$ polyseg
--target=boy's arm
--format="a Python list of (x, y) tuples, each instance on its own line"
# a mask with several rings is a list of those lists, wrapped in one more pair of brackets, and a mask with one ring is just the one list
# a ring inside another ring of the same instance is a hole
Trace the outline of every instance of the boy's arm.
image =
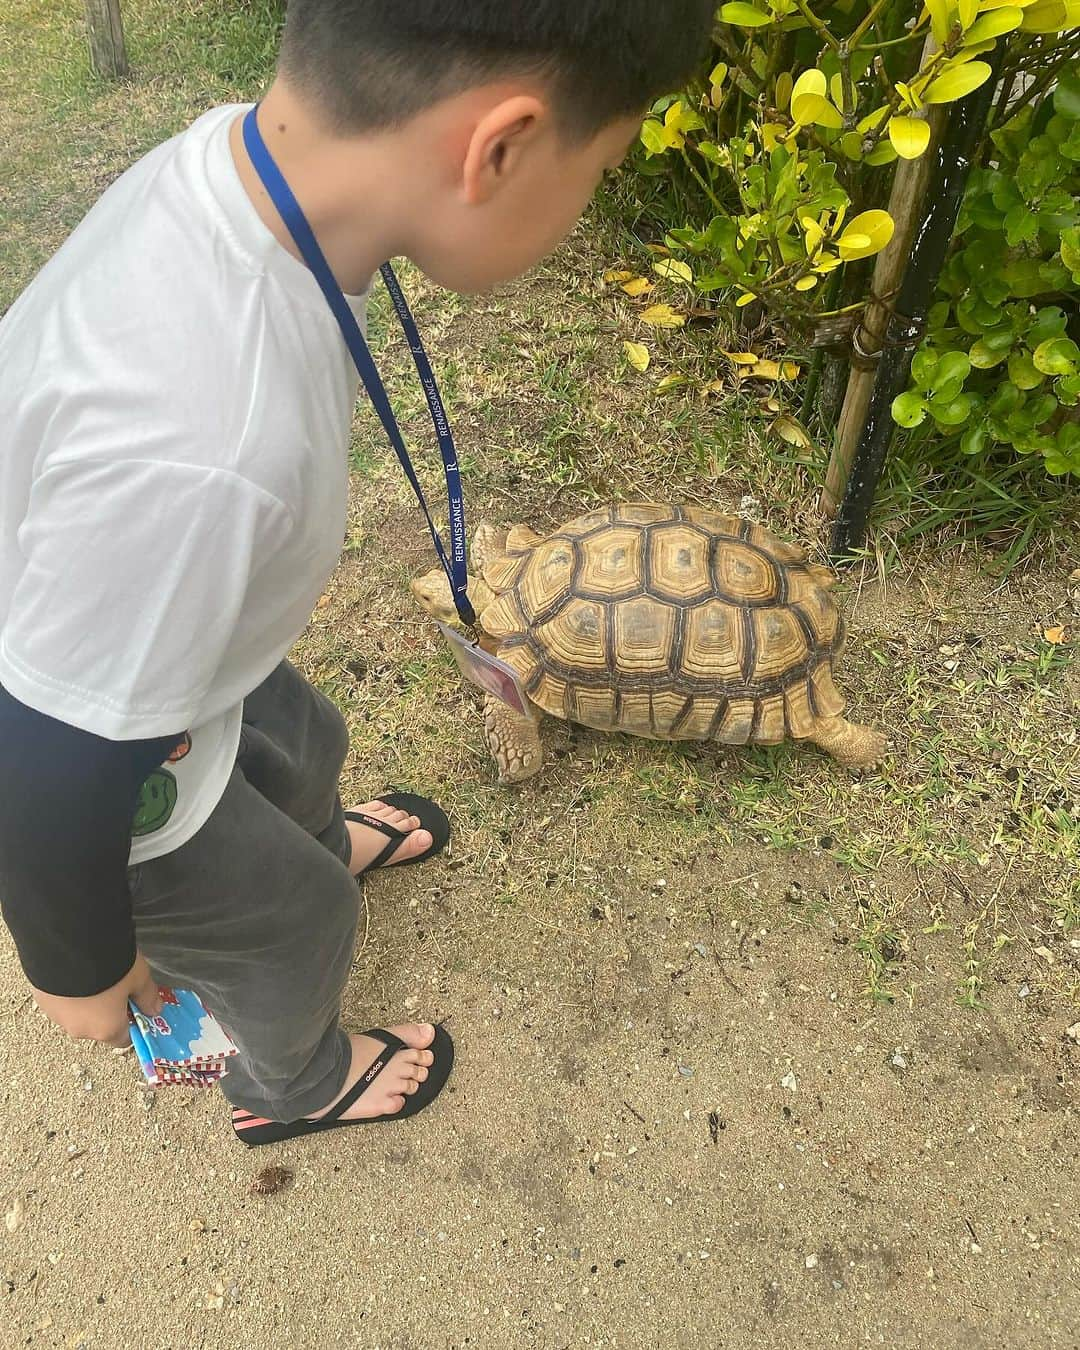
[(127, 873), (132, 821), (139, 787), (149, 772), (163, 762), (183, 734), (117, 743), (78, 729), (25, 706), (0, 686), (0, 907), (14, 937), (25, 972), (34, 988), (61, 1001), (47, 1010), (73, 1034), (94, 1036), (105, 1004), (90, 1003), (106, 991), (121, 1012), (127, 991), (145, 986), (149, 975), (137, 954)]

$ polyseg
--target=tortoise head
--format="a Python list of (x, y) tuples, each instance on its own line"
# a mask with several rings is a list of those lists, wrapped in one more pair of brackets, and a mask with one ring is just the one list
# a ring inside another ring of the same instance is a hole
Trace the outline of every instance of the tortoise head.
[[(457, 626), (459, 621), (448, 579), (441, 567), (437, 566), (410, 582), (410, 589), (422, 609), (431, 616), (448, 624)], [(468, 595), (479, 619), (494, 597), (490, 589), (484, 581), (470, 574), (468, 582)]]

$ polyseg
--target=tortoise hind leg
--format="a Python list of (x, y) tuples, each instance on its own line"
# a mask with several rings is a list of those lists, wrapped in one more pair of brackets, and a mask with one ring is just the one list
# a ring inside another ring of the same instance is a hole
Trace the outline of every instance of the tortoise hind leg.
[(542, 766), (544, 753), (537, 719), (519, 714), (493, 695), (486, 694), (484, 704), (484, 722), (485, 738), (499, 769), (499, 781), (504, 784), (518, 783), (534, 775)]
[(870, 768), (877, 764), (886, 752), (886, 737), (868, 727), (850, 722), (840, 716), (818, 718), (807, 737), (847, 768)]

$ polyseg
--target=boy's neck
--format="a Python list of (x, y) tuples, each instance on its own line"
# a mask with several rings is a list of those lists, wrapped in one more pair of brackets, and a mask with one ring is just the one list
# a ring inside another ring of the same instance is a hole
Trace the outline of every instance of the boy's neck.
[[(348, 295), (362, 291), (383, 261), (409, 252), (409, 241), (402, 227), (412, 214), (406, 198), (409, 180), (400, 173), (401, 149), (390, 135), (346, 139), (329, 135), (282, 80), (276, 81), (260, 104), (257, 122), (264, 141), (301, 206), (339, 284)], [(230, 147), (240, 179), (259, 216), (283, 248), (299, 259), (299, 252), (252, 164), (243, 142), (241, 119), (237, 118), (230, 130)]]

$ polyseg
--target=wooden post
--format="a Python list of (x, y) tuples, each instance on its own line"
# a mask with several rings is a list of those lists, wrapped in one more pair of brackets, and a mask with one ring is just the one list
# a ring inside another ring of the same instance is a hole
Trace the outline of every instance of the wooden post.
[[(871, 289), (877, 299), (868, 304), (853, 337), (856, 358), (851, 370), (821, 500), (821, 510), (830, 517), (835, 515), (846, 485), (851, 463), (865, 422), (875, 378), (877, 356), (891, 311), (891, 299), (898, 289), (905, 270), (921, 206), (934, 166), (935, 154), (947, 113), (947, 105), (931, 105), (927, 111), (932, 136), (925, 152), (915, 160), (898, 160), (888, 205), (896, 229), (888, 246), (877, 257)], [(928, 37), (923, 62), (932, 49), (933, 39)]]
[(84, 0), (87, 23), (91, 64), (97, 74), (108, 79), (120, 79), (126, 77), (129, 71), (124, 42), (120, 5), (120, 0)]

